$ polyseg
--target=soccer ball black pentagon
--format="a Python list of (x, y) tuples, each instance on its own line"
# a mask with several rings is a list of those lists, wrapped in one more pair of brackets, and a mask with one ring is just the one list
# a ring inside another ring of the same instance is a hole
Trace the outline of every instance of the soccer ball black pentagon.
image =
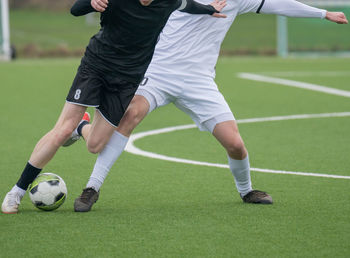
[(32, 202), (34, 206), (42, 210), (49, 211), (55, 210), (63, 204), (66, 198), (67, 194), (67, 190), (66, 185), (62, 178), (55, 174), (51, 173), (42, 173), (35, 179), (29, 188), (29, 195)]

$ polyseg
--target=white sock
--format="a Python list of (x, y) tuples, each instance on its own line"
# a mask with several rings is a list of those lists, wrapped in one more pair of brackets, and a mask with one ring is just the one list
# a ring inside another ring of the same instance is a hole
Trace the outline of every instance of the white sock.
[(243, 196), (252, 191), (252, 185), (250, 175), (250, 167), (248, 154), (245, 159), (241, 160), (236, 160), (229, 157), (228, 156), (228, 161), (230, 169), (234, 177), (237, 189), (239, 193)]
[(26, 191), (27, 190), (22, 189), (16, 185), (11, 189), (11, 192), (15, 192), (19, 194), (22, 199), (24, 195), (25, 195)]
[(129, 138), (123, 135), (116, 131), (115, 131), (111, 137), (109, 141), (99, 155), (97, 159), (92, 173), (88, 182), (86, 186), (87, 188), (91, 187), (98, 191), (103, 183), (109, 172), (111, 168), (123, 151), (127, 143)]

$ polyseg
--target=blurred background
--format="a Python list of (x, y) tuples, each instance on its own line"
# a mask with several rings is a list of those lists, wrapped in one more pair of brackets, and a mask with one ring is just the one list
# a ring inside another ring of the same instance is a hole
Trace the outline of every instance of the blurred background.
[[(5, 1), (9, 6), (9, 33), (12, 56), (17, 58), (60, 57), (82, 56), (89, 39), (99, 28), (99, 17), (98, 13), (82, 17), (74, 17), (68, 12), (75, 0), (61, 0), (57, 1), (47, 0), (1, 0), (1, 6), (2, 20), (4, 20), (6, 6)], [(229, 55), (278, 55), (282, 56), (311, 54), (318, 55), (350, 55), (350, 26), (340, 26), (324, 20), (310, 19), (277, 18), (273, 15), (246, 14), (238, 17), (237, 20), (231, 28), (223, 44), (222, 54)], [(350, 18), (350, 0), (318, 0), (314, 1), (300, 0), (309, 4), (333, 10), (344, 11)], [(5, 40), (3, 35), (0, 42)], [(3, 25), (1, 30), (6, 30)]]

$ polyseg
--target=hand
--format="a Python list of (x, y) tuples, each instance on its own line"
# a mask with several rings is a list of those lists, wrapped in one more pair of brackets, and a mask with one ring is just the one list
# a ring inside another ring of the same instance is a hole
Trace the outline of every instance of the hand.
[(328, 12), (327, 10), (326, 16), (325, 18), (330, 21), (335, 22), (339, 24), (348, 24), (348, 21), (345, 15), (343, 14), (345, 13), (339, 12)]
[(224, 18), (228, 17), (224, 14), (222, 14), (220, 13), (222, 9), (226, 6), (226, 0), (215, 0), (209, 5), (211, 5), (215, 8), (217, 12), (211, 15), (214, 17), (219, 18)]
[(96, 11), (100, 12), (104, 12), (108, 5), (108, 0), (91, 0), (91, 5)]

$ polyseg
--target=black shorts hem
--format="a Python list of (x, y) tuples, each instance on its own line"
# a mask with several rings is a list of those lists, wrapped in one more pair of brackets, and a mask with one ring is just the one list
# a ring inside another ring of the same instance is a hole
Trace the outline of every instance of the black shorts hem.
[(96, 109), (99, 113), (100, 113), (104, 120), (105, 120), (111, 125), (116, 128), (119, 126), (116, 125), (112, 123), (114, 122), (112, 122), (108, 119), (107, 118), (97, 106)]

